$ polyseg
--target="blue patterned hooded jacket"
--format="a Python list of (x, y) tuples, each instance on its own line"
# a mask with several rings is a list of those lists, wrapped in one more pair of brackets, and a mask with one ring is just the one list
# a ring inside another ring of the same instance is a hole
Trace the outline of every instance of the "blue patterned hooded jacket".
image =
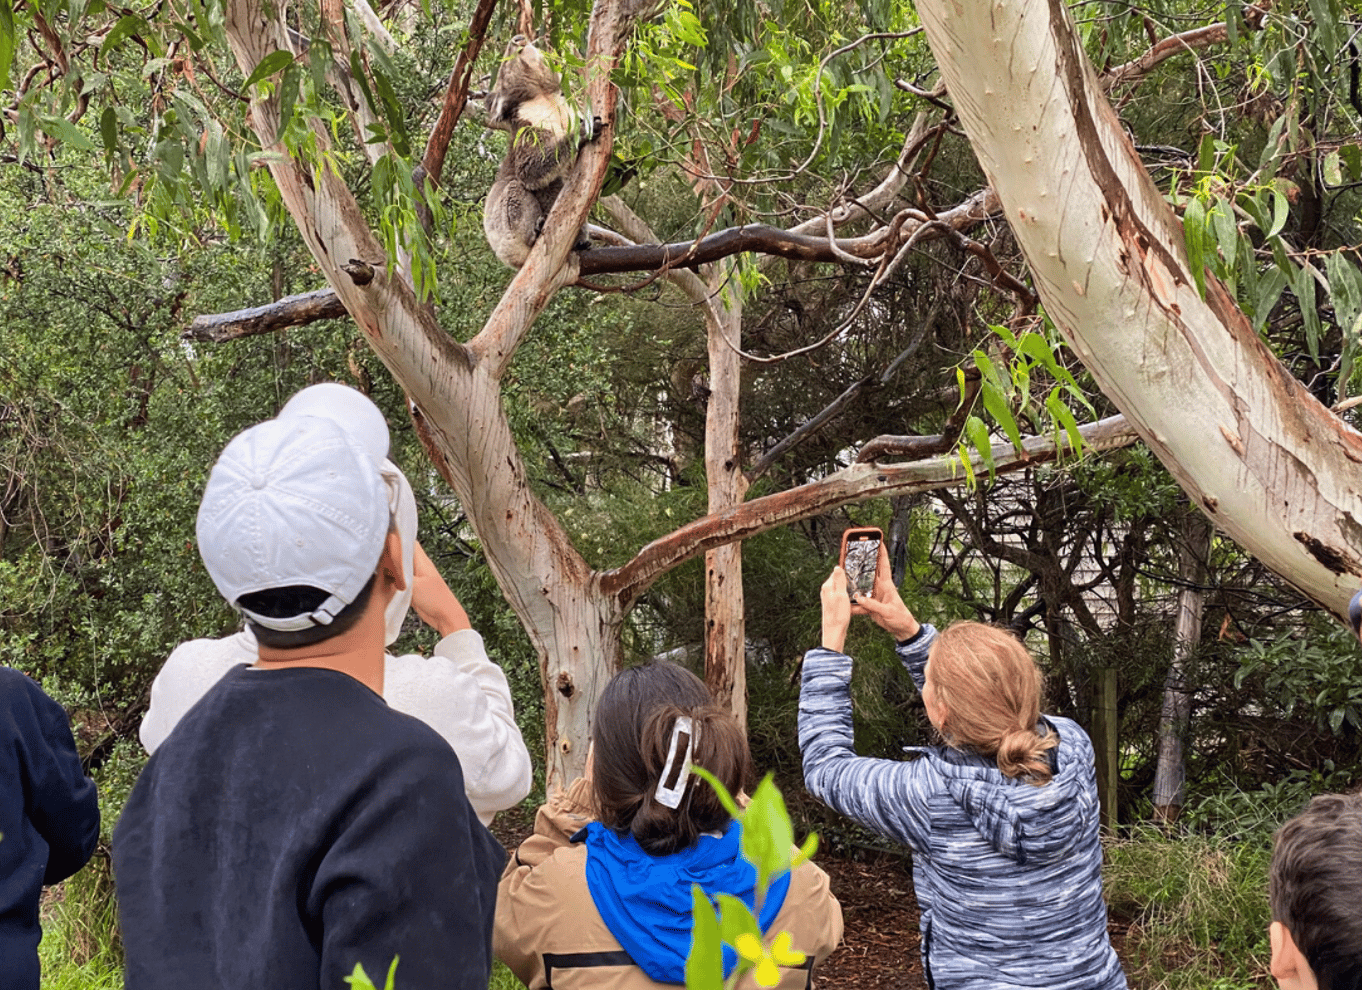
[[(1107, 935), (1107, 911), (1102, 895), (1098, 802), (1091, 740), (1074, 721), (1044, 715), (1043, 726), (1059, 735), (1053, 780), (1039, 787), (1001, 775), (994, 760), (942, 746), (913, 748), (917, 758), (901, 761), (857, 757), (854, 751), (850, 692), (851, 657), (817, 647), (805, 654), (799, 710), (799, 737), (807, 790), (831, 808), (911, 848), (915, 889), (920, 906), (923, 962), (929, 985), (937, 990), (1009, 990), (1026, 987), (1053, 990), (1123, 990), (1127, 983)], [(897, 649), (920, 691), (935, 628), (925, 623), (917, 636)]]

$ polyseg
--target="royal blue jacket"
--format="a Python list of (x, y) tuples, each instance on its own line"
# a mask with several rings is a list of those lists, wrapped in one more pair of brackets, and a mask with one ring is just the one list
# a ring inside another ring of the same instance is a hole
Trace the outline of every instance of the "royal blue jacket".
[[(904, 761), (863, 758), (855, 755), (850, 694), (851, 657), (818, 647), (805, 655), (799, 710), (799, 736), (807, 790), (835, 810), (912, 849), (914, 884), (920, 907), (923, 959), (929, 985), (939, 990), (1011, 990), (1024, 987), (1051, 990), (1122, 990), (1127, 982), (1107, 936), (1107, 913), (1102, 894), (1098, 804), (1092, 743), (1072, 720), (1047, 715), (1042, 724), (1059, 736), (1053, 780), (1040, 787), (1001, 774), (993, 760), (942, 746), (913, 748), (917, 758)], [(935, 629), (926, 623), (917, 637), (897, 649), (920, 691)]]
[(12, 668), (0, 667), (0, 990), (36, 990), (39, 985), (38, 945), (40, 940), (39, 905), (42, 887), (68, 878), (88, 861), (98, 841), (100, 819), (95, 785), (83, 772), (65, 710), (26, 676)]

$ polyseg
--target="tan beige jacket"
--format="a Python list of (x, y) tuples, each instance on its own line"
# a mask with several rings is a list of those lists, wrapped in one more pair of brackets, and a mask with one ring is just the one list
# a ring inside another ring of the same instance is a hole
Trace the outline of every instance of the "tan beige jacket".
[[(532, 990), (647, 990), (671, 986), (653, 981), (633, 963), (601, 919), (591, 897), (585, 875), (586, 845), (569, 843), (569, 838), (593, 819), (589, 780), (577, 780), (565, 794), (557, 794), (538, 810), (534, 834), (523, 842), (510, 860), (499, 885), (494, 932), (494, 954)], [(795, 949), (805, 952), (811, 961), (801, 968), (783, 969), (778, 990), (805, 990), (813, 985), (813, 971), (841, 941), (843, 926), (841, 907), (831, 892), (827, 874), (810, 862), (793, 870), (789, 891), (771, 931), (790, 931)], [(750, 973), (739, 986), (755, 988)]]

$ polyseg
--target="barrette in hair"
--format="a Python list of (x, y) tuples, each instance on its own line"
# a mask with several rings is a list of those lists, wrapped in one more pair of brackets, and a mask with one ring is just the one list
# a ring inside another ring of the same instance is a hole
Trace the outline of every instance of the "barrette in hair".
[(678, 807), (685, 793), (691, 772), (693, 751), (696, 734), (691, 717), (682, 715), (676, 718), (673, 728), (666, 762), (654, 796), (659, 803), (671, 809)]

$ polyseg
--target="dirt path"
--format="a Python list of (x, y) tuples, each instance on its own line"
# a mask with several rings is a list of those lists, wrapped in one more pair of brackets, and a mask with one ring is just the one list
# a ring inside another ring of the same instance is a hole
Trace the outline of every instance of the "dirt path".
[(815, 973), (815, 985), (822, 990), (926, 990), (920, 963), (918, 913), (907, 859), (881, 855), (865, 862), (823, 855), (815, 859), (829, 875), (833, 892), (842, 906), (845, 929), (843, 943)]

